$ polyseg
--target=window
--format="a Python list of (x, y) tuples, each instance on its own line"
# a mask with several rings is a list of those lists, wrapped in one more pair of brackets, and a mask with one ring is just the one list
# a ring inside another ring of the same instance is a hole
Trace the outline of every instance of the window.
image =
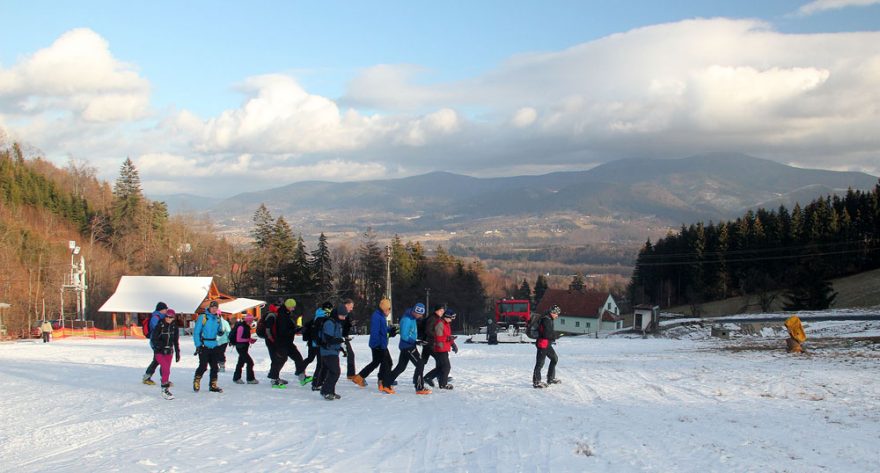
[(586, 328), (590, 328), (591, 325), (588, 321), (586, 324)]
[(580, 323), (579, 321), (575, 323), (575, 327), (580, 327)]
[(565, 321), (564, 319), (560, 319), (560, 323), (561, 325), (565, 325)]

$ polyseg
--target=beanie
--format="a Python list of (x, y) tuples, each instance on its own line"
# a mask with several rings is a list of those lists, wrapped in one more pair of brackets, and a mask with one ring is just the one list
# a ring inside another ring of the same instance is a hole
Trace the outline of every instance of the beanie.
[(212, 300), (209, 304), (208, 308), (214, 307), (218, 307), (219, 309), (219, 304), (216, 300)]
[(176, 312), (172, 309), (167, 309), (165, 316), (166, 317), (174, 317), (176, 314)]
[(417, 303), (414, 307), (413, 309), (413, 313), (421, 315), (423, 315), (426, 313), (426, 309), (425, 305), (421, 303)]
[(379, 309), (384, 311), (386, 310), (390, 310), (391, 308), (391, 302), (388, 298), (384, 298), (380, 301), (379, 305)]
[(285, 308), (286, 307), (289, 309), (293, 309), (296, 305), (296, 301), (292, 298), (290, 298), (284, 301)]
[(327, 301), (322, 304), (321, 308), (325, 310), (326, 311), (330, 311), (333, 309), (333, 305), (331, 302)]
[(169, 307), (163, 302), (159, 302), (156, 306), (156, 311), (166, 310)]

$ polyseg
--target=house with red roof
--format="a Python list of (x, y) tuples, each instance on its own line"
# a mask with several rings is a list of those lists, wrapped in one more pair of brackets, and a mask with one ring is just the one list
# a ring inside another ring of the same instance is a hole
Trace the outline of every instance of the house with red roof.
[(571, 289), (547, 289), (536, 309), (538, 313), (544, 314), (554, 305), (558, 305), (562, 311), (554, 324), (555, 331), (573, 334), (594, 334), (598, 332), (606, 332), (623, 328), (623, 322), (618, 305), (611, 294), (606, 292)]

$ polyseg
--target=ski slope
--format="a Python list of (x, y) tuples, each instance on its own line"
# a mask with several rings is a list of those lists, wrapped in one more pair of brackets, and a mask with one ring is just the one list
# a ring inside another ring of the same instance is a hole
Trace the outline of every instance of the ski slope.
[[(0, 343), (0, 472), (52, 471), (271, 471), (494, 472), (499, 471), (588, 472), (774, 472), (880, 472), (880, 351), (876, 344), (856, 341), (794, 357), (784, 353), (782, 338), (762, 340), (775, 349), (749, 348), (742, 340), (562, 338), (557, 345), (561, 383), (541, 391), (531, 388), (534, 346), (461, 344), (459, 353), (451, 356), (455, 390), (417, 397), (409, 384), (411, 369), (401, 376), (397, 396), (378, 393), (374, 373), (365, 389), (342, 378), (338, 386), (341, 401), (327, 402), (304, 386), (275, 391), (264, 380), (269, 365), (262, 341), (252, 348), (261, 385), (233, 385), (231, 369), (219, 377), (224, 394), (190, 391), (195, 362), (190, 337), (182, 338), (183, 358), (172, 370), (176, 400), (162, 400), (158, 387), (139, 383), (151, 355), (146, 341), (70, 339), (49, 343)], [(877, 331), (877, 322), (857, 325), (836, 323), (833, 335), (857, 336), (862, 330)], [(356, 337), (358, 369), (369, 360), (366, 336)], [(283, 374), (293, 380), (290, 362)], [(231, 351), (228, 368), (237, 356)]]

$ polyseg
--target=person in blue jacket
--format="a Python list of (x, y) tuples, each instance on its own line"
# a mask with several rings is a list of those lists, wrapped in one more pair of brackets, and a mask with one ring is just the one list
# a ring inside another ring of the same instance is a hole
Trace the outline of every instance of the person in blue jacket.
[(220, 316), (218, 315), (219, 307), (217, 301), (211, 301), (204, 314), (197, 317), (193, 332), (193, 338), (196, 349), (196, 354), (199, 358), (199, 365), (195, 373), (193, 388), (194, 392), (199, 392), (201, 379), (209, 364), (210, 366), (210, 392), (223, 392), (217, 384), (218, 372), (218, 364), (220, 357), (218, 338), (224, 335), (223, 327)]
[(336, 400), (342, 398), (334, 391), (341, 372), (339, 358), (339, 353), (343, 350), (342, 345), (344, 343), (342, 322), (346, 319), (347, 311), (333, 309), (331, 313), (324, 317), (319, 341), (323, 381), (321, 387), (321, 393), (325, 400)]
[(311, 323), (314, 328), (310, 343), (317, 353), (317, 360), (311, 383), (311, 387), (312, 391), (320, 391), (322, 385), (325, 373), (323, 369), (323, 356), (320, 352), (321, 342), (320, 338), (323, 329), (323, 325), (333, 308), (333, 304), (328, 301), (323, 303), (321, 307), (315, 311), (315, 315)]
[(372, 360), (351, 380), (362, 387), (366, 386), (365, 378), (377, 367), (379, 367), (378, 380), (379, 391), (393, 394), (394, 391), (388, 379), (393, 361), (387, 347), (389, 336), (393, 337), (395, 333), (393, 327), (390, 333), (386, 319), (391, 315), (391, 303), (389, 299), (384, 298), (380, 301), (378, 309), (371, 315), (369, 344), (372, 354)]
[[(150, 334), (155, 328), (162, 318), (163, 320), (168, 309), (167, 305), (163, 302), (158, 302), (155, 310), (151, 315), (147, 326), (149, 332), (144, 334), (149, 341), (150, 337)], [(150, 385), (155, 385), (155, 382), (151, 378), (159, 365), (154, 356), (146, 370), (146, 371), (142, 378), (143, 384)]]
[(400, 324), (399, 359), (397, 365), (389, 375), (388, 384), (389, 388), (401, 373), (406, 369), (409, 362), (411, 361), (415, 367), (414, 384), (417, 394), (423, 395), (431, 394), (431, 390), (424, 388), (423, 372), (424, 366), (418, 350), (418, 321), (424, 317), (426, 313), (426, 309), (425, 305), (421, 303), (417, 303), (413, 308), (406, 310), (400, 320)]

